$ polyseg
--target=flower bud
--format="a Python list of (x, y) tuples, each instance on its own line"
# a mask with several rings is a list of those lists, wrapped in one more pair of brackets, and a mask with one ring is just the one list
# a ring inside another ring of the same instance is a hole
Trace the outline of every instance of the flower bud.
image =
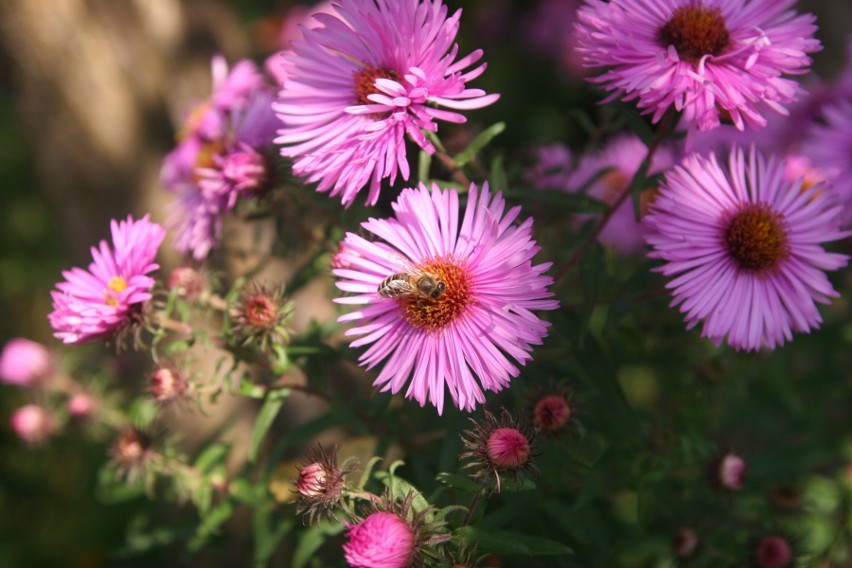
[(183, 398), (186, 394), (188, 390), (188, 381), (183, 373), (171, 367), (161, 367), (154, 372), (151, 377), (150, 391), (156, 401), (164, 403), (169, 402)]
[(414, 554), (416, 546), (416, 533), (407, 521), (395, 513), (379, 511), (373, 513), (357, 525), (352, 526), (347, 533), (348, 541), (343, 547), (346, 562), (353, 568), (407, 568)]
[(67, 403), (67, 408), (71, 417), (77, 420), (85, 420), (91, 418), (94, 414), (97, 408), (98, 403), (94, 397), (86, 393), (77, 393), (70, 398)]
[(690, 558), (695, 552), (699, 543), (698, 535), (692, 528), (682, 528), (676, 533), (673, 543), (673, 550), (677, 558)]
[(168, 286), (169, 290), (175, 290), (179, 296), (190, 302), (198, 298), (203, 290), (203, 277), (198, 271), (190, 267), (177, 267), (171, 273), (168, 282)]
[(56, 422), (52, 414), (46, 408), (33, 404), (28, 404), (15, 410), (11, 416), (10, 421), (11, 427), (21, 439), (30, 444), (36, 445), (42, 443), (52, 435), (56, 428)]
[(19, 386), (37, 386), (49, 378), (55, 368), (53, 358), (47, 348), (41, 344), (24, 338), (14, 338), (6, 343), (0, 355), (0, 381)]
[(545, 432), (555, 432), (562, 429), (568, 422), (573, 414), (567, 398), (561, 394), (552, 394), (540, 398), (535, 404), (533, 410), (533, 417), (535, 427)]
[(757, 546), (755, 554), (755, 559), (759, 568), (784, 568), (792, 565), (793, 561), (793, 553), (792, 548), (788, 541), (782, 537), (777, 535), (770, 535), (761, 539)]
[(487, 454), (492, 463), (500, 470), (509, 469), (515, 469), (527, 462), (530, 452), (529, 441), (525, 435), (515, 428), (498, 428), (488, 437), (486, 448)]
[(745, 461), (738, 455), (728, 452), (717, 462), (716, 473), (716, 478), (720, 486), (726, 489), (733, 491), (742, 489), (744, 482), (744, 478), (746, 466)]

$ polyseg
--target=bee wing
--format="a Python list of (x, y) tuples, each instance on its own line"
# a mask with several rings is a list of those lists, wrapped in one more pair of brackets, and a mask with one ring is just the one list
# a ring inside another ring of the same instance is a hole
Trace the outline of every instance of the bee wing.
[(409, 281), (404, 279), (396, 279), (386, 283), (379, 289), (379, 293), (381, 296), (393, 298), (416, 293), (415, 288), (411, 285)]

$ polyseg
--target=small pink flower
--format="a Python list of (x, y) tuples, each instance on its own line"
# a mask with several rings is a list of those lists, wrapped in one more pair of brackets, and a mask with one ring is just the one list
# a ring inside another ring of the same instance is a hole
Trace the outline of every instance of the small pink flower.
[(30, 444), (36, 445), (43, 442), (52, 435), (56, 428), (56, 422), (52, 414), (46, 408), (33, 404), (29, 404), (15, 410), (11, 416), (10, 421), (12, 428), (21, 439)]
[(297, 512), (306, 517), (311, 523), (322, 515), (333, 517), (334, 511), (342, 497), (345, 486), (345, 476), (353, 471), (353, 464), (350, 462), (338, 465), (338, 450), (336, 446), (329, 450), (317, 445), (309, 451), (300, 469), (298, 478), (295, 482), (297, 497)]
[(54, 359), (46, 347), (39, 343), (23, 338), (14, 338), (6, 343), (0, 355), (0, 381), (19, 386), (35, 386), (43, 382), (50, 377), (54, 369)]
[(138, 221), (129, 216), (125, 221), (111, 221), (112, 247), (105, 241), (101, 241), (97, 248), (92, 248), (93, 261), (87, 271), (77, 267), (62, 273), (66, 280), (58, 284), (53, 292), (53, 310), (48, 316), (55, 336), (67, 344), (80, 344), (109, 337), (139, 322), (142, 305), (152, 298), (151, 290), (156, 280), (147, 275), (160, 267), (155, 262), (158, 249), (164, 237), (164, 230), (159, 225), (152, 223), (147, 215)]
[(76, 393), (67, 401), (67, 408), (71, 417), (78, 420), (87, 420), (93, 416), (97, 409), (98, 403), (96, 398), (87, 393)]
[(406, 568), (415, 553), (416, 534), (407, 521), (394, 513), (380, 511), (371, 514), (360, 523), (351, 527), (347, 533), (348, 541), (343, 547), (346, 562), (353, 568)]
[(743, 489), (746, 463), (740, 456), (732, 453), (726, 453), (719, 461), (717, 467), (717, 479), (720, 486), (726, 489), (733, 491)]
[(318, 462), (314, 462), (301, 468), (299, 472), (299, 476), (296, 482), (297, 491), (302, 495), (306, 497), (316, 497), (324, 493), (328, 477), (328, 473), (324, 465)]
[(771, 535), (763, 538), (758, 544), (755, 555), (757, 564), (759, 568), (784, 568), (792, 565), (793, 557), (793, 553), (792, 548), (788, 541), (782, 537), (777, 535)]
[(486, 448), (489, 459), (499, 469), (516, 469), (528, 460), (530, 452), (530, 445), (527, 436), (515, 428), (497, 428), (488, 438)]

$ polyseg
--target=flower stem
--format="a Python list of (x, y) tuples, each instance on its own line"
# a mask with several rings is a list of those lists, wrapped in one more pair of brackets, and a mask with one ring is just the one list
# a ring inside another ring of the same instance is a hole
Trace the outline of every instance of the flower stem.
[(454, 160), (446, 152), (439, 148), (436, 148), (434, 156), (435, 155), (439, 160), (452, 174), (453, 179), (458, 183), (466, 188), (470, 186), (470, 181), (467, 177), (456, 165)]

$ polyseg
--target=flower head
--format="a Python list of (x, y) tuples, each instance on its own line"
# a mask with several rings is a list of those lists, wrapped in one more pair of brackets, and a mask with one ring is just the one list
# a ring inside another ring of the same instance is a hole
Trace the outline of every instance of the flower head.
[(528, 405), (530, 420), (536, 432), (548, 436), (562, 434), (578, 425), (576, 417), (577, 411), (577, 400), (572, 388), (562, 384), (553, 384), (546, 388), (536, 390)]
[(28, 404), (19, 408), (13, 412), (10, 419), (10, 423), (15, 433), (23, 440), (29, 444), (36, 445), (40, 444), (49, 438), (55, 432), (57, 425), (54, 416), (44, 407), (34, 404)]
[(351, 527), (346, 535), (349, 540), (343, 547), (346, 562), (353, 568), (407, 568), (416, 550), (416, 534), (406, 519), (393, 512), (378, 511), (371, 514), (358, 524)]
[(318, 517), (324, 514), (330, 515), (341, 499), (345, 485), (345, 477), (355, 469), (352, 464), (346, 463), (342, 465), (338, 464), (338, 449), (336, 445), (332, 450), (327, 450), (321, 447), (316, 447), (310, 450), (303, 464), (299, 470), (298, 478), (295, 483), (297, 495), (297, 512), (302, 515), (306, 515), (310, 523)]
[(101, 241), (98, 247), (91, 249), (93, 260), (86, 271), (78, 267), (62, 273), (66, 281), (57, 284), (57, 290), (52, 292), (53, 310), (48, 317), (56, 337), (67, 344), (79, 344), (109, 337), (139, 323), (143, 304), (152, 298), (151, 289), (156, 281), (147, 275), (160, 267), (154, 261), (159, 247), (164, 237), (164, 230), (159, 225), (152, 223), (147, 215), (138, 221), (129, 216), (125, 221), (111, 221), (112, 247), (105, 241)]
[(161, 182), (175, 197), (171, 205), (171, 224), (176, 230), (174, 245), (177, 251), (202, 261), (218, 243), (222, 231), (221, 216), (232, 211), (240, 197), (260, 197), (273, 177), (268, 155), (274, 135), (275, 122), (270, 105), (274, 95), (272, 84), (268, 84), (254, 63), (246, 60), (238, 62), (230, 71), (222, 56), (215, 56), (212, 64), (213, 88), (210, 97), (201, 103), (186, 120), (177, 145), (164, 159), (161, 174)]
[(162, 366), (155, 370), (150, 377), (150, 384), (149, 389), (153, 397), (157, 402), (164, 403), (181, 400), (186, 396), (189, 390), (189, 380), (183, 372), (171, 366)]
[(823, 109), (824, 124), (817, 124), (812, 127), (805, 140), (802, 150), (811, 160), (814, 167), (828, 175), (831, 188), (837, 193), (838, 197), (845, 205), (842, 216), (844, 225), (852, 225), (852, 94), (848, 99)]
[(474, 429), (462, 432), (462, 440), (465, 450), (459, 458), (465, 462), (464, 468), (474, 470), (470, 475), (488, 485), (495, 483), (494, 489), (499, 493), (501, 489), (501, 475), (509, 475), (517, 487), (523, 473), (534, 473), (536, 469), (532, 461), (532, 447), (534, 436), (504, 408), (499, 419), (486, 409), (483, 420), (479, 423), (473, 419)]
[(90, 394), (82, 392), (73, 395), (68, 399), (66, 407), (70, 416), (74, 419), (84, 421), (92, 417), (98, 409), (98, 400)]
[(111, 462), (116, 468), (118, 475), (127, 477), (128, 482), (132, 482), (148, 473), (147, 469), (155, 455), (152, 437), (136, 429), (132, 428), (123, 431), (114, 442), (110, 452), (112, 457)]
[(694, 154), (670, 171), (645, 220), (649, 230), (645, 240), (654, 248), (650, 256), (666, 261), (659, 271), (673, 279), (667, 284), (686, 319), (689, 329), (703, 321), (702, 335), (718, 345), (725, 341), (736, 349), (757, 350), (763, 347), (773, 348), (792, 339), (792, 331), (806, 332), (819, 326), (822, 320), (815, 303), (827, 303), (837, 295), (824, 271), (846, 266), (848, 256), (824, 251), (821, 243), (846, 237), (839, 229), (840, 206), (817, 184), (805, 189), (802, 180), (784, 180), (782, 164), (773, 159), (766, 160), (754, 149), (748, 157), (737, 148), (731, 154), (727, 169), (721, 166), (712, 153), (708, 159)]
[(457, 111), (485, 107), (499, 98), (465, 85), (485, 71), (485, 64), (464, 72), (481, 58), (482, 51), (478, 50), (456, 61), (457, 47), (454, 43), (459, 25), (460, 11), (447, 18), (447, 7), (439, 0), (346, 0), (336, 5), (337, 14), (314, 14), (321, 26), (303, 30), (304, 40), (291, 42), (291, 51), (282, 55), (287, 78), (274, 107), (283, 125), (276, 142), (282, 145), (281, 154), (294, 159), (293, 172), (311, 183), (318, 182), (317, 190), (340, 196), (344, 205), (349, 205), (364, 186), (369, 185), (367, 204), (375, 204), (379, 196), (381, 180), (389, 178), (392, 184), (398, 173), (408, 180), (409, 172), (405, 144), (406, 135), (429, 154), (436, 150), (423, 133), (437, 131), (436, 119), (461, 124), (467, 119)]
[(658, 121), (670, 106), (683, 113), (685, 121), (705, 131), (719, 126), (721, 117), (731, 121), (740, 131), (746, 126), (759, 129), (767, 123), (762, 113), (769, 109), (785, 114), (784, 105), (795, 101), (800, 88), (796, 82), (783, 76), (806, 73), (811, 62), (808, 54), (819, 50), (822, 46), (813, 36), (816, 28), (812, 14), (800, 15), (789, 9), (795, 0), (660, 0), (652, 5), (642, 0), (588, 0), (578, 13), (577, 37), (586, 66), (607, 68), (606, 72), (590, 80), (613, 92), (609, 99), (638, 100), (638, 107)]
[(252, 281), (249, 285), (244, 287), (238, 299), (231, 307), (231, 315), (233, 319), (235, 336), (244, 346), (255, 342), (260, 349), (265, 349), (272, 344), (286, 343), (289, 338), (289, 331), (287, 327), (293, 308), (292, 303), (285, 300), (283, 287), (270, 288), (267, 284), (256, 281)]
[(758, 543), (755, 550), (755, 562), (759, 568), (784, 568), (792, 565), (794, 558), (792, 545), (784, 537), (777, 535), (770, 535), (762, 538)]
[(25, 338), (13, 338), (4, 345), (0, 358), (0, 381), (17, 386), (33, 386), (43, 383), (52, 373), (55, 365), (53, 357), (44, 345)]
[(394, 206), (395, 218), (367, 220), (361, 227), (385, 241), (371, 241), (352, 233), (347, 234), (338, 260), (350, 267), (332, 270), (339, 279), (337, 287), (354, 295), (336, 299), (339, 303), (361, 305), (360, 309), (342, 316), (339, 321), (360, 323), (346, 334), (360, 337), (351, 343), (352, 347), (371, 345), (358, 360), (369, 369), (387, 360), (375, 383), (384, 391), (399, 392), (412, 376), (406, 395), (424, 405), (428, 399), (442, 413), (446, 389), (457, 407), (468, 411), (484, 401), (483, 390), (499, 391), (520, 373), (512, 360), (524, 365), (530, 358), (531, 347), (541, 343), (549, 325), (532, 312), (559, 307), (547, 288), (553, 280), (544, 274), (550, 263), (534, 265), (531, 260), (539, 249), (531, 235), (532, 219), (513, 225), (520, 212), (519, 206), (506, 211), (502, 196), (471, 185), (465, 212), (459, 212), (459, 196), (455, 190), (421, 187), (403, 190)]
[(745, 479), (746, 463), (742, 457), (732, 452), (727, 452), (712, 463), (711, 472), (712, 477), (711, 481), (715, 485), (729, 491), (737, 491), (743, 488)]

